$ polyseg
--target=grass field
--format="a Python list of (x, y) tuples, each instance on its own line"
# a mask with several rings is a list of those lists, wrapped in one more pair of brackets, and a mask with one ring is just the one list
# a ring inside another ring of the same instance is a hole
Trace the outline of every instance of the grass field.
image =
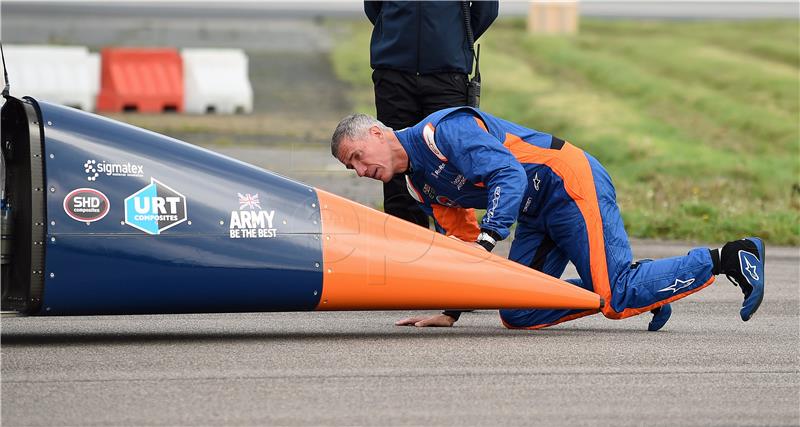
[[(775, 244), (800, 245), (800, 34), (797, 21), (685, 22), (583, 20), (578, 36), (528, 36), (520, 19), (496, 22), (482, 40), (481, 68), (483, 79), (482, 110), (567, 139), (597, 157), (611, 172), (628, 232), (633, 236), (682, 239), (721, 243), (734, 237), (756, 234)], [(332, 53), (332, 63), (337, 76), (351, 85), (350, 100), (357, 111), (373, 112), (368, 46), (371, 26), (354, 23), (348, 36), (341, 38)]]

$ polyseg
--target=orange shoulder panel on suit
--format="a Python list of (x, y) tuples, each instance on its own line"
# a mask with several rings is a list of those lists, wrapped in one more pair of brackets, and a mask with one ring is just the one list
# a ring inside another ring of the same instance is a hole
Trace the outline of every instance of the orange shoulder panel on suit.
[(474, 117), (474, 118), (477, 123), (483, 130), (488, 132), (488, 130), (483, 120), (478, 117)]

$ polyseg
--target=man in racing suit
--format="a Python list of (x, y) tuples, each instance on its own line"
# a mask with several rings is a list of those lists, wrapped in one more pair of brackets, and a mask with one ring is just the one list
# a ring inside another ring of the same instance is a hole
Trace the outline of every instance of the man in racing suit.
[[(499, 311), (503, 322), (509, 328), (538, 329), (602, 311), (607, 318), (620, 319), (650, 311), (655, 315), (648, 329), (659, 330), (672, 313), (669, 303), (709, 286), (718, 274), (725, 274), (745, 293), (740, 315), (743, 320), (748, 321), (762, 302), (764, 283), (764, 246), (760, 238), (750, 238), (729, 242), (720, 249), (697, 248), (680, 257), (634, 262), (610, 177), (598, 161), (575, 146), (554, 136), (521, 126), (469, 107), (454, 107), (435, 112), (413, 127), (393, 131), (368, 115), (358, 114), (343, 119), (333, 134), (331, 151), (338, 160), (361, 176), (388, 182), (394, 174), (406, 172), (409, 193), (435, 221), (437, 230), (492, 251), (496, 242), (509, 236), (511, 225), (518, 223), (508, 258), (558, 278), (571, 260), (581, 277), (568, 282), (601, 295), (606, 303), (601, 310), (563, 310), (517, 309)], [(446, 311), (439, 315), (404, 319), (396, 324), (424, 326), (451, 326), (461, 314), (456, 311)], [(487, 209), (479, 225), (471, 208)]]

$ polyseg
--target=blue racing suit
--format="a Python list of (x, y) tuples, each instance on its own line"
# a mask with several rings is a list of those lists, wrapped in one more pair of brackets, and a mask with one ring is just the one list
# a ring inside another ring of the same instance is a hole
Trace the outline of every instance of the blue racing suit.
[[(576, 266), (580, 279), (570, 279), (570, 283), (600, 294), (607, 303), (601, 310), (606, 317), (619, 319), (646, 312), (695, 292), (714, 282), (713, 263), (708, 248), (695, 248), (685, 256), (635, 263), (619, 211), (611, 178), (597, 160), (573, 145), (554, 136), (521, 126), (469, 107), (455, 107), (434, 112), (417, 125), (395, 132), (410, 159), (407, 180), (409, 192), (435, 220), (438, 231), (472, 242), (481, 230), (498, 240), (507, 238), (515, 221), (517, 225), (509, 259), (559, 278), (570, 261)], [(598, 310), (558, 310), (520, 309), (499, 311), (504, 324), (512, 328), (541, 328), (598, 312)], [(486, 213), (478, 225), (471, 208), (486, 209)]]

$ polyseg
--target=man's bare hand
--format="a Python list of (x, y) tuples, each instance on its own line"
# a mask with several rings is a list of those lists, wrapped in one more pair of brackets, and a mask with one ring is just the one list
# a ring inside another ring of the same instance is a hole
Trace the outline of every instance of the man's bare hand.
[(395, 323), (396, 326), (406, 326), (427, 327), (431, 326), (436, 327), (450, 327), (455, 323), (455, 319), (445, 314), (439, 314), (432, 316), (416, 316), (400, 320)]

